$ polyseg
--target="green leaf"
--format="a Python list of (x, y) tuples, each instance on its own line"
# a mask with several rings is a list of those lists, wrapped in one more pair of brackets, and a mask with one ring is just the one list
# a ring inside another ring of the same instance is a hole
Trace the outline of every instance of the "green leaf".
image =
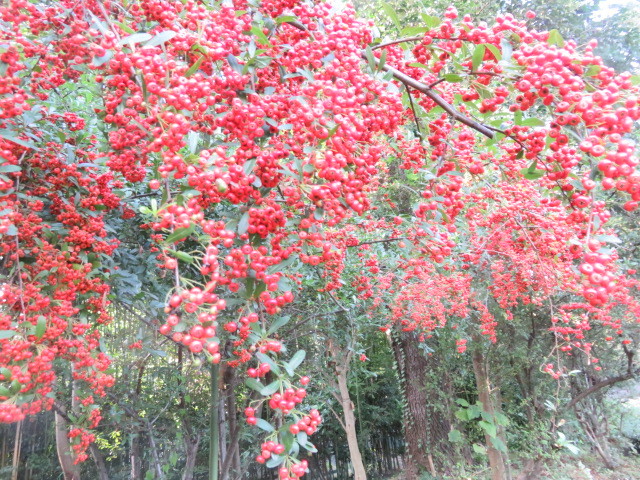
[(549, 32), (548, 43), (551, 45), (555, 45), (559, 47), (564, 47), (565, 43), (565, 42), (562, 36), (557, 29), (553, 29)]
[(430, 67), (429, 66), (419, 62), (412, 62), (414, 63), (410, 63), (409, 66), (419, 68), (428, 69), (432, 68)]
[(450, 83), (452, 83), (459, 82), (463, 80), (463, 76), (456, 74), (444, 74), (442, 78), (446, 81)]
[(250, 388), (258, 392), (259, 392), (265, 387), (260, 382), (253, 378), (247, 378), (245, 381), (245, 385)]
[(169, 30), (167, 30), (157, 34), (150, 40), (144, 45), (147, 47), (151, 47), (161, 45), (175, 37), (177, 34), (177, 32)]
[(273, 394), (280, 389), (281, 385), (281, 380), (277, 380), (272, 382), (268, 385), (264, 387), (260, 390), (260, 394), (264, 396), (269, 396)]
[(276, 375), (280, 375), (281, 374), (281, 370), (280, 368), (275, 362), (272, 358), (265, 354), (259, 352), (255, 354), (259, 361), (267, 363), (271, 367), (271, 371), (273, 371)]
[(289, 322), (290, 318), (290, 316), (282, 316), (271, 325), (267, 332), (267, 336), (270, 336), (278, 330), (283, 326)]
[(466, 399), (459, 398), (457, 400), (456, 398), (456, 403), (461, 406), (464, 407), (468, 407), (469, 405), (468, 401), (464, 400)]
[(596, 234), (595, 239), (601, 242), (608, 243), (620, 244), (622, 242), (621, 241), (617, 236), (613, 235), (607, 235), (603, 234), (601, 235), (597, 235)]
[(503, 441), (499, 437), (495, 437), (491, 439), (491, 443), (494, 448), (501, 452), (505, 452), (507, 451), (507, 447)]
[(448, 437), (449, 441), (453, 443), (459, 442), (463, 440), (462, 435), (460, 431), (454, 429), (449, 432)]
[(0, 340), (11, 338), (17, 334), (17, 332), (12, 330), (0, 330)]
[(462, 409), (455, 411), (455, 416), (462, 421), (468, 421), (469, 419), (467, 414), (467, 410)]
[(492, 423), (483, 420), (479, 422), (480, 427), (491, 437), (496, 437), (497, 433), (497, 430), (496, 426)]
[(185, 72), (184, 76), (188, 78), (196, 72), (203, 62), (206, 56), (202, 55), (198, 57), (198, 58), (190, 68)]
[(33, 143), (20, 139), (16, 137), (16, 132), (9, 130), (0, 130), (0, 137), (17, 144), (31, 149), (37, 150), (37, 147)]
[(386, 14), (396, 27), (396, 28), (400, 30), (401, 29), (401, 25), (398, 17), (393, 7), (386, 2), (382, 2), (381, 5), (382, 8)]
[(300, 431), (297, 435), (297, 440), (300, 445), (303, 446), (308, 442), (308, 435), (306, 432)]
[(270, 433), (271, 432), (275, 431), (275, 428), (268, 422), (261, 418), (260, 417), (257, 421), (256, 426), (265, 431)]
[(288, 15), (284, 15), (276, 18), (276, 22), (279, 24), (290, 22), (293, 22), (298, 20), (297, 17)]
[(502, 58), (502, 54), (500, 50), (495, 45), (491, 44), (484, 44), (486, 48), (490, 50), (496, 59), (496, 61), (500, 61)]
[(47, 318), (42, 315), (41, 314), (38, 318), (35, 330), (35, 335), (38, 340), (42, 339), (43, 336), (46, 330), (46, 319)]
[(126, 44), (132, 45), (150, 40), (153, 37), (148, 33), (144, 32), (142, 33), (135, 33), (131, 35), (125, 37), (120, 40), (119, 43), (120, 46), (124, 46)]
[(426, 27), (407, 27), (403, 29), (402, 28), (401, 35), (404, 36), (415, 36), (430, 31), (430, 28)]
[(21, 170), (20, 166), (16, 165), (8, 164), (4, 164), (6, 165), (0, 165), (0, 173), (12, 173), (21, 171)]
[(585, 72), (584, 75), (589, 77), (594, 76), (600, 73), (602, 69), (602, 67), (598, 65), (589, 65), (589, 66)]
[(477, 453), (482, 455), (486, 455), (487, 452), (485, 447), (479, 444), (473, 444), (473, 450)]
[(365, 50), (365, 54), (369, 66), (372, 71), (376, 71), (376, 60), (370, 47), (368, 45)]
[(521, 173), (523, 174), (524, 178), (530, 180), (534, 180), (542, 177), (546, 174), (546, 170), (536, 169), (532, 171), (531, 172), (530, 167), (526, 167), (526, 168), (521, 169)]
[(540, 119), (532, 117), (522, 120), (519, 125), (526, 126), (544, 126), (545, 122)]
[(258, 38), (258, 39), (262, 45), (272, 46), (271, 45), (269, 41), (269, 40), (260, 27), (256, 25), (254, 25), (251, 29), (251, 33)]
[(166, 237), (165, 242), (171, 244), (175, 243), (187, 237), (194, 232), (196, 227), (195, 224), (192, 224), (188, 227), (178, 229)]
[(429, 15), (422, 13), (421, 15), (422, 19), (425, 24), (429, 29), (433, 29), (439, 26), (442, 22), (440, 18), (438, 17)]
[(243, 234), (247, 232), (249, 225), (249, 213), (245, 212), (238, 222), (238, 234), (242, 235)]
[(194, 262), (194, 257), (189, 254), (185, 252), (179, 251), (172, 251), (171, 253), (177, 258), (182, 261), (190, 264)]
[(273, 468), (277, 467), (283, 463), (285, 458), (285, 456), (284, 455), (280, 455), (272, 454), (270, 458), (266, 463), (266, 467), (269, 468)]
[(292, 377), (295, 371), (295, 370), (304, 360), (306, 356), (306, 352), (303, 350), (299, 350), (294, 355), (286, 365), (285, 363), (285, 368)]
[(117, 25), (125, 32), (129, 34), (133, 34), (136, 32), (132, 28), (125, 24), (121, 22), (113, 22)]
[(482, 62), (486, 51), (486, 47), (485, 44), (480, 44), (476, 46), (472, 55), (472, 71), (476, 71)]

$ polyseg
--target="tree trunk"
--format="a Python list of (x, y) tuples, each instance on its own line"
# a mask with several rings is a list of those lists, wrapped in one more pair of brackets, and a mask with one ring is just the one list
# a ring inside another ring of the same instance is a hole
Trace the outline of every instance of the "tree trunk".
[(98, 480), (110, 480), (104, 459), (104, 457), (95, 443), (90, 444), (90, 452), (95, 463), (98, 475)]
[(18, 476), (20, 463), (22, 437), (23, 421), (19, 421), (16, 425), (16, 431), (14, 443), (14, 451), (12, 465), (12, 473), (11, 480), (18, 480)]
[(344, 423), (351, 460), (354, 471), (354, 480), (366, 480), (366, 472), (358, 444), (356, 429), (356, 424), (354, 412), (354, 406), (350, 398), (347, 381), (347, 368), (339, 368), (337, 378), (341, 405), (343, 409), (344, 419)]
[(192, 480), (196, 463), (198, 450), (200, 439), (199, 435), (192, 436), (191, 428), (187, 427), (185, 433), (184, 438), (186, 460), (182, 475), (182, 480)]
[(140, 449), (139, 440), (139, 433), (134, 433), (130, 435), (130, 448), (129, 453), (131, 466), (130, 475), (130, 480), (141, 480), (142, 476), (142, 470)]
[[(474, 336), (474, 347), (472, 356), (473, 368), (475, 376), (478, 393), (478, 397), (483, 406), (483, 410), (492, 417), (495, 418), (495, 407), (491, 392), (490, 382), (482, 349), (482, 338), (478, 336)], [(488, 457), (491, 470), (491, 480), (504, 480), (508, 479), (507, 470), (504, 459), (500, 451), (495, 447), (489, 434), (485, 432), (485, 439)]]
[(55, 418), (56, 448), (59, 462), (63, 472), (63, 476), (64, 480), (80, 480), (80, 473), (79, 466), (74, 463), (75, 459), (75, 455), (71, 447), (68, 436), (68, 428), (66, 420), (57, 412), (54, 412)]
[[(351, 400), (348, 388), (348, 379), (349, 365), (351, 358), (352, 350), (342, 351), (330, 340), (328, 342), (328, 348), (333, 359), (337, 383), (338, 399), (343, 410), (343, 415), (344, 423), (341, 424), (346, 433), (351, 463), (354, 470), (354, 480), (366, 480), (367, 476), (361, 452), (358, 443), (354, 410), (354, 405)], [(338, 458), (336, 454), (336, 466), (338, 463)]]
[(419, 479), (421, 472), (427, 471), (435, 477), (438, 473), (436, 467), (444, 468), (444, 459), (449, 456), (447, 450), (448, 436), (451, 426), (446, 414), (435, 407), (441, 400), (432, 398), (439, 393), (428, 390), (427, 381), (427, 373), (435, 367), (436, 362), (435, 358), (427, 358), (419, 347), (419, 340), (414, 332), (400, 332), (391, 339), (406, 406), (404, 413), (404, 433), (407, 452), (405, 460), (405, 477), (409, 480)]

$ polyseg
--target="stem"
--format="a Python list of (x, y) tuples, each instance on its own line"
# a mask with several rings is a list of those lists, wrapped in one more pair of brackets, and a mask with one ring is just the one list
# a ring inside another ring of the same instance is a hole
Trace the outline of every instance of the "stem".
[(210, 432), (209, 461), (209, 480), (218, 480), (218, 467), (220, 450), (219, 439), (220, 435), (219, 426), (219, 413), (218, 409), (219, 397), (218, 379), (219, 375), (219, 365), (214, 363), (211, 367), (211, 385), (210, 408)]

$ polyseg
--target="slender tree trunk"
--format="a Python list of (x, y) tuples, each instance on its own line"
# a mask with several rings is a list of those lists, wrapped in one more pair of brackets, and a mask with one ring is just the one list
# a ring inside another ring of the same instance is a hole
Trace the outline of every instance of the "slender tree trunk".
[(354, 406), (350, 398), (348, 389), (347, 376), (348, 368), (338, 367), (337, 378), (341, 405), (343, 409), (344, 423), (351, 460), (354, 471), (354, 480), (366, 480), (366, 472), (358, 444), (356, 429), (356, 424), (354, 410)]
[[(328, 349), (333, 359), (337, 384), (338, 395), (338, 399), (343, 410), (343, 421), (342, 426), (346, 433), (351, 463), (354, 470), (354, 480), (366, 480), (367, 476), (361, 452), (358, 444), (354, 404), (351, 400), (348, 388), (348, 378), (349, 366), (352, 354), (352, 350), (342, 351), (335, 345), (333, 341), (329, 340), (328, 345)], [(336, 453), (336, 467), (338, 464), (337, 451)]]
[(130, 436), (130, 448), (129, 452), (131, 468), (130, 473), (130, 480), (141, 480), (142, 476), (142, 470), (140, 449), (139, 440), (139, 433), (132, 433)]
[[(478, 336), (474, 336), (474, 347), (472, 356), (473, 368), (475, 376), (478, 393), (478, 397), (483, 406), (483, 410), (491, 416), (495, 418), (495, 409), (491, 391), (489, 378), (482, 349), (482, 338)], [(507, 480), (507, 469), (501, 452), (494, 446), (490, 435), (485, 434), (485, 439), (491, 472), (491, 480)]]
[(214, 363), (211, 367), (211, 384), (210, 403), (209, 450), (209, 480), (218, 480), (218, 475), (220, 447), (220, 436), (219, 413), (218, 405), (219, 401), (219, 387), (218, 383), (219, 375), (219, 365)]
[(75, 459), (75, 456), (70, 444), (68, 436), (68, 426), (66, 421), (58, 412), (54, 412), (55, 418), (56, 446), (57, 453), (60, 465), (62, 469), (64, 480), (80, 480), (80, 475), (79, 466), (74, 463)]
[(186, 457), (185, 464), (182, 475), (182, 480), (192, 480), (194, 473), (197, 457), (198, 449), (200, 440), (200, 436), (196, 434), (195, 438), (192, 436), (191, 427), (185, 429), (186, 431), (184, 436), (185, 452)]
[(98, 480), (110, 480), (104, 459), (104, 457), (95, 443), (90, 444), (90, 452), (95, 463), (98, 475)]
[(22, 437), (23, 421), (19, 421), (16, 425), (16, 429), (14, 445), (14, 449), (12, 465), (12, 473), (11, 480), (18, 480), (18, 476), (20, 463)]
[[(427, 471), (434, 476), (438, 474), (436, 465), (442, 469), (445, 465), (442, 458), (446, 457), (446, 447), (448, 443), (448, 434), (451, 427), (446, 413), (435, 408), (436, 404), (440, 403), (440, 399), (434, 398), (439, 393), (428, 389), (427, 380), (427, 373), (437, 366), (435, 358), (427, 358), (419, 347), (419, 341), (414, 332), (401, 332), (391, 340), (406, 405), (404, 413), (404, 433), (407, 452), (405, 460), (405, 477), (409, 480), (414, 480), (419, 478), (421, 472)], [(440, 454), (434, 459), (435, 452)]]

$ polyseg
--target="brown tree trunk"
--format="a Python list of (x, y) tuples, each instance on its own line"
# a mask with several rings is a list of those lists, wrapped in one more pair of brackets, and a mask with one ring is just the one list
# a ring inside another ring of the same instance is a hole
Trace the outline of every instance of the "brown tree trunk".
[(366, 471), (358, 443), (357, 438), (356, 423), (354, 411), (354, 405), (350, 397), (347, 378), (352, 351), (342, 352), (335, 345), (332, 341), (328, 341), (328, 347), (335, 363), (335, 369), (338, 391), (338, 399), (342, 407), (344, 423), (342, 425), (347, 436), (347, 441), (350, 454), (351, 463), (354, 470), (354, 480), (367, 480)]
[(192, 480), (194, 473), (200, 439), (199, 433), (194, 436), (191, 428), (185, 420), (183, 424), (185, 428), (185, 434), (183, 438), (185, 446), (185, 453), (186, 457), (185, 464), (182, 475), (182, 480)]
[(98, 475), (98, 480), (110, 480), (104, 459), (104, 457), (95, 443), (90, 444), (90, 452), (95, 463)]
[[(495, 418), (496, 409), (492, 395), (489, 377), (482, 348), (482, 338), (478, 336), (474, 336), (474, 347), (472, 356), (473, 368), (475, 376), (478, 393), (478, 397), (483, 406), (483, 410), (492, 417)], [(485, 432), (485, 439), (488, 457), (491, 470), (491, 480), (505, 480), (508, 478), (507, 473), (507, 468), (503, 457), (501, 453), (493, 444), (491, 436)]]
[(57, 411), (54, 412), (55, 418), (56, 448), (59, 462), (63, 472), (63, 476), (64, 480), (80, 480), (80, 473), (79, 466), (74, 463), (75, 459), (75, 455), (71, 447), (68, 436), (68, 427), (67, 422)]
[(12, 473), (11, 480), (18, 480), (18, 476), (20, 463), (22, 437), (23, 421), (19, 421), (16, 425), (16, 431), (14, 445), (14, 450), (12, 466)]
[(142, 476), (142, 470), (140, 449), (139, 440), (139, 433), (131, 433), (130, 448), (129, 453), (131, 466), (130, 475), (130, 480), (141, 480)]
[[(429, 392), (427, 385), (427, 373), (434, 368), (436, 360), (432, 358), (427, 358), (419, 347), (419, 341), (415, 332), (400, 332), (392, 341), (393, 348), (406, 404), (404, 415), (405, 428), (404, 433), (407, 452), (405, 460), (405, 475), (408, 480), (413, 480), (419, 478), (421, 472), (427, 471), (434, 476), (438, 474), (436, 466), (443, 469), (444, 465), (441, 458), (446, 455), (446, 447), (451, 426), (447, 417), (442, 411), (438, 411), (435, 406), (439, 401), (433, 401), (434, 392)], [(435, 452), (442, 454), (434, 457)]]

